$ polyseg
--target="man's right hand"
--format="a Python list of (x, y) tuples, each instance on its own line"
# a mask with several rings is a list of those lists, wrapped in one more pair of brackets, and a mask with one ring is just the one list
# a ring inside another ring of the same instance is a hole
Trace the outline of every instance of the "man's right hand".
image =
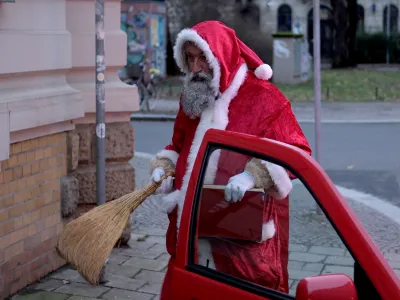
[[(161, 184), (154, 194), (168, 194), (172, 192), (173, 190), (173, 182), (174, 178), (172, 176), (168, 176)], [(160, 182), (161, 178), (161, 177), (165, 175), (165, 171), (161, 168), (156, 168), (153, 172), (151, 176), (151, 180), (154, 182)]]

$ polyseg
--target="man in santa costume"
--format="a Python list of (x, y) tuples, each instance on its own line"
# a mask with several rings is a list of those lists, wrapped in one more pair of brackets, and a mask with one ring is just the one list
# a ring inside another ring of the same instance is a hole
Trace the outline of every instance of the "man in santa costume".
[[(235, 31), (218, 21), (204, 21), (189, 29), (184, 29), (178, 34), (174, 50), (174, 57), (178, 66), (186, 75), (178, 113), (175, 122), (171, 143), (158, 153), (151, 163), (152, 180), (158, 182), (162, 176), (169, 171), (175, 171), (175, 177), (164, 180), (157, 193), (166, 194), (160, 201), (170, 220), (166, 238), (166, 244), (171, 260), (175, 259), (177, 241), (182, 210), (189, 181), (197, 154), (205, 132), (210, 128), (238, 132), (280, 141), (298, 147), (311, 154), (309, 145), (292, 111), (290, 103), (280, 91), (267, 80), (272, 76), (272, 69), (262, 62), (255, 53), (236, 37)], [(240, 201), (247, 189), (263, 187), (268, 196), (262, 235), (263, 243), (225, 242), (221, 240), (198, 240), (198, 263), (235, 277), (284, 292), (288, 292), (288, 238), (289, 226), (288, 195), (291, 190), (293, 176), (280, 166), (255, 158), (241, 156), (231, 151), (215, 151), (210, 157), (203, 184), (225, 184), (225, 201)], [(164, 283), (162, 296), (168, 299), (168, 283), (169, 277), (167, 272)]]

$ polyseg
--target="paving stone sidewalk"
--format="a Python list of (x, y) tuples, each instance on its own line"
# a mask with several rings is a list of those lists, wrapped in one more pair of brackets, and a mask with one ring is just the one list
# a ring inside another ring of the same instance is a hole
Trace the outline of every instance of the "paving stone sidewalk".
[[(169, 256), (166, 252), (165, 245), (165, 230), (143, 227), (135, 227), (128, 248), (114, 249), (106, 268), (106, 283), (98, 286), (91, 286), (86, 281), (76, 270), (66, 266), (49, 275), (38, 283), (27, 288), (11, 299), (15, 300), (82, 300), (105, 299), (117, 299), (122, 300), (129, 299), (142, 300), (159, 299), (160, 289), (165, 274)], [(306, 244), (297, 244), (291, 243), (289, 260), (290, 294), (295, 295), (295, 290), (300, 279), (309, 276), (331, 273), (343, 273), (353, 277), (353, 260), (347, 251), (341, 247), (318, 246), (310, 246)], [(387, 257), (400, 268), (400, 254), (392, 254)], [(400, 270), (397, 271), (400, 277)]]
[(75, 270), (70, 266), (65, 266), (53, 273), (49, 275), (36, 284), (28, 287), (17, 295), (11, 298), (14, 300), (40, 300), (44, 299), (55, 300), (66, 300), (118, 299), (123, 300), (128, 299), (143, 300), (158, 299), (163, 279), (164, 278), (169, 257), (166, 251), (165, 244), (165, 230), (157, 230), (149, 228), (134, 228), (128, 247), (113, 249), (112, 253), (106, 267), (105, 283), (98, 286), (92, 286)]
[[(46, 277), (38, 283), (27, 288), (11, 299), (16, 300), (39, 300), (46, 299), (53, 300), (134, 299), (141, 300), (158, 299), (169, 257), (165, 247), (165, 234), (168, 223), (166, 215), (158, 211), (157, 204), (160, 199), (154, 196), (144, 202), (132, 215), (133, 227), (131, 239), (127, 247), (114, 249), (106, 268), (106, 282), (98, 286), (91, 286), (86, 281), (77, 271), (67, 266), (60, 269)], [(326, 218), (314, 213), (315, 203), (306, 189), (301, 185), (296, 184), (291, 196), (290, 217), (289, 274), (290, 294), (294, 295), (299, 280), (307, 276), (331, 273), (343, 273), (353, 277), (353, 260), (340, 239)], [(359, 203), (348, 199), (350, 205), (399, 276), (400, 276), (400, 226), (386, 217)], [(148, 182), (148, 161), (136, 158), (131, 161), (136, 170), (136, 181), (137, 187), (141, 187)]]

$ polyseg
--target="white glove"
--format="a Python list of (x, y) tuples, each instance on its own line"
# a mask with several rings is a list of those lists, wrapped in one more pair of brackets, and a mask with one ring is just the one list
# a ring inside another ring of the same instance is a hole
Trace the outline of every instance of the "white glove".
[(243, 197), (246, 191), (254, 187), (255, 185), (255, 180), (251, 174), (245, 171), (241, 173), (230, 178), (226, 187), (225, 188), (225, 200), (229, 202), (235, 202), (240, 201)]
[[(173, 191), (173, 182), (174, 178), (170, 176), (168, 176), (161, 184), (154, 194), (167, 194)], [(153, 172), (151, 176), (151, 180), (154, 182), (158, 182), (162, 179), (160, 178), (165, 175), (165, 171), (161, 168), (156, 168)]]

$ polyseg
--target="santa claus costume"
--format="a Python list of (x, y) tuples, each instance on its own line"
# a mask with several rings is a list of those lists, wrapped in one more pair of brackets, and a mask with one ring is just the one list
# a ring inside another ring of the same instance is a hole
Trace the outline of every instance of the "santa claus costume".
[[(235, 31), (218, 21), (205, 21), (191, 28), (182, 30), (178, 35), (174, 49), (174, 57), (179, 68), (185, 73), (189, 73), (187, 62), (183, 48), (185, 43), (190, 41), (202, 50), (212, 70), (213, 77), (211, 84), (217, 100), (203, 111), (200, 118), (194, 119), (187, 117), (180, 106), (176, 119), (171, 143), (158, 153), (152, 162), (151, 171), (161, 167), (166, 171), (175, 170), (174, 191), (163, 198), (162, 203), (170, 221), (166, 238), (166, 245), (172, 261), (175, 257), (180, 220), (189, 181), (197, 154), (205, 132), (211, 128), (249, 134), (263, 138), (273, 139), (298, 147), (311, 154), (309, 145), (292, 111), (290, 103), (278, 89), (267, 80), (272, 76), (272, 69), (262, 62), (255, 53), (236, 37)], [(288, 240), (289, 224), (288, 195), (292, 187), (291, 176), (280, 166), (253, 158), (238, 159), (232, 151), (215, 151), (210, 157), (204, 183), (226, 185), (231, 177), (245, 170), (253, 174), (258, 187), (264, 187), (269, 195), (266, 209), (262, 243), (247, 243), (245, 247), (238, 242), (232, 243), (225, 243), (221, 241), (213, 241), (204, 245), (208, 253), (199, 253), (199, 259), (207, 259), (212, 267), (221, 272), (280, 291), (288, 292)], [(168, 300), (168, 271), (164, 281), (162, 296)]]

